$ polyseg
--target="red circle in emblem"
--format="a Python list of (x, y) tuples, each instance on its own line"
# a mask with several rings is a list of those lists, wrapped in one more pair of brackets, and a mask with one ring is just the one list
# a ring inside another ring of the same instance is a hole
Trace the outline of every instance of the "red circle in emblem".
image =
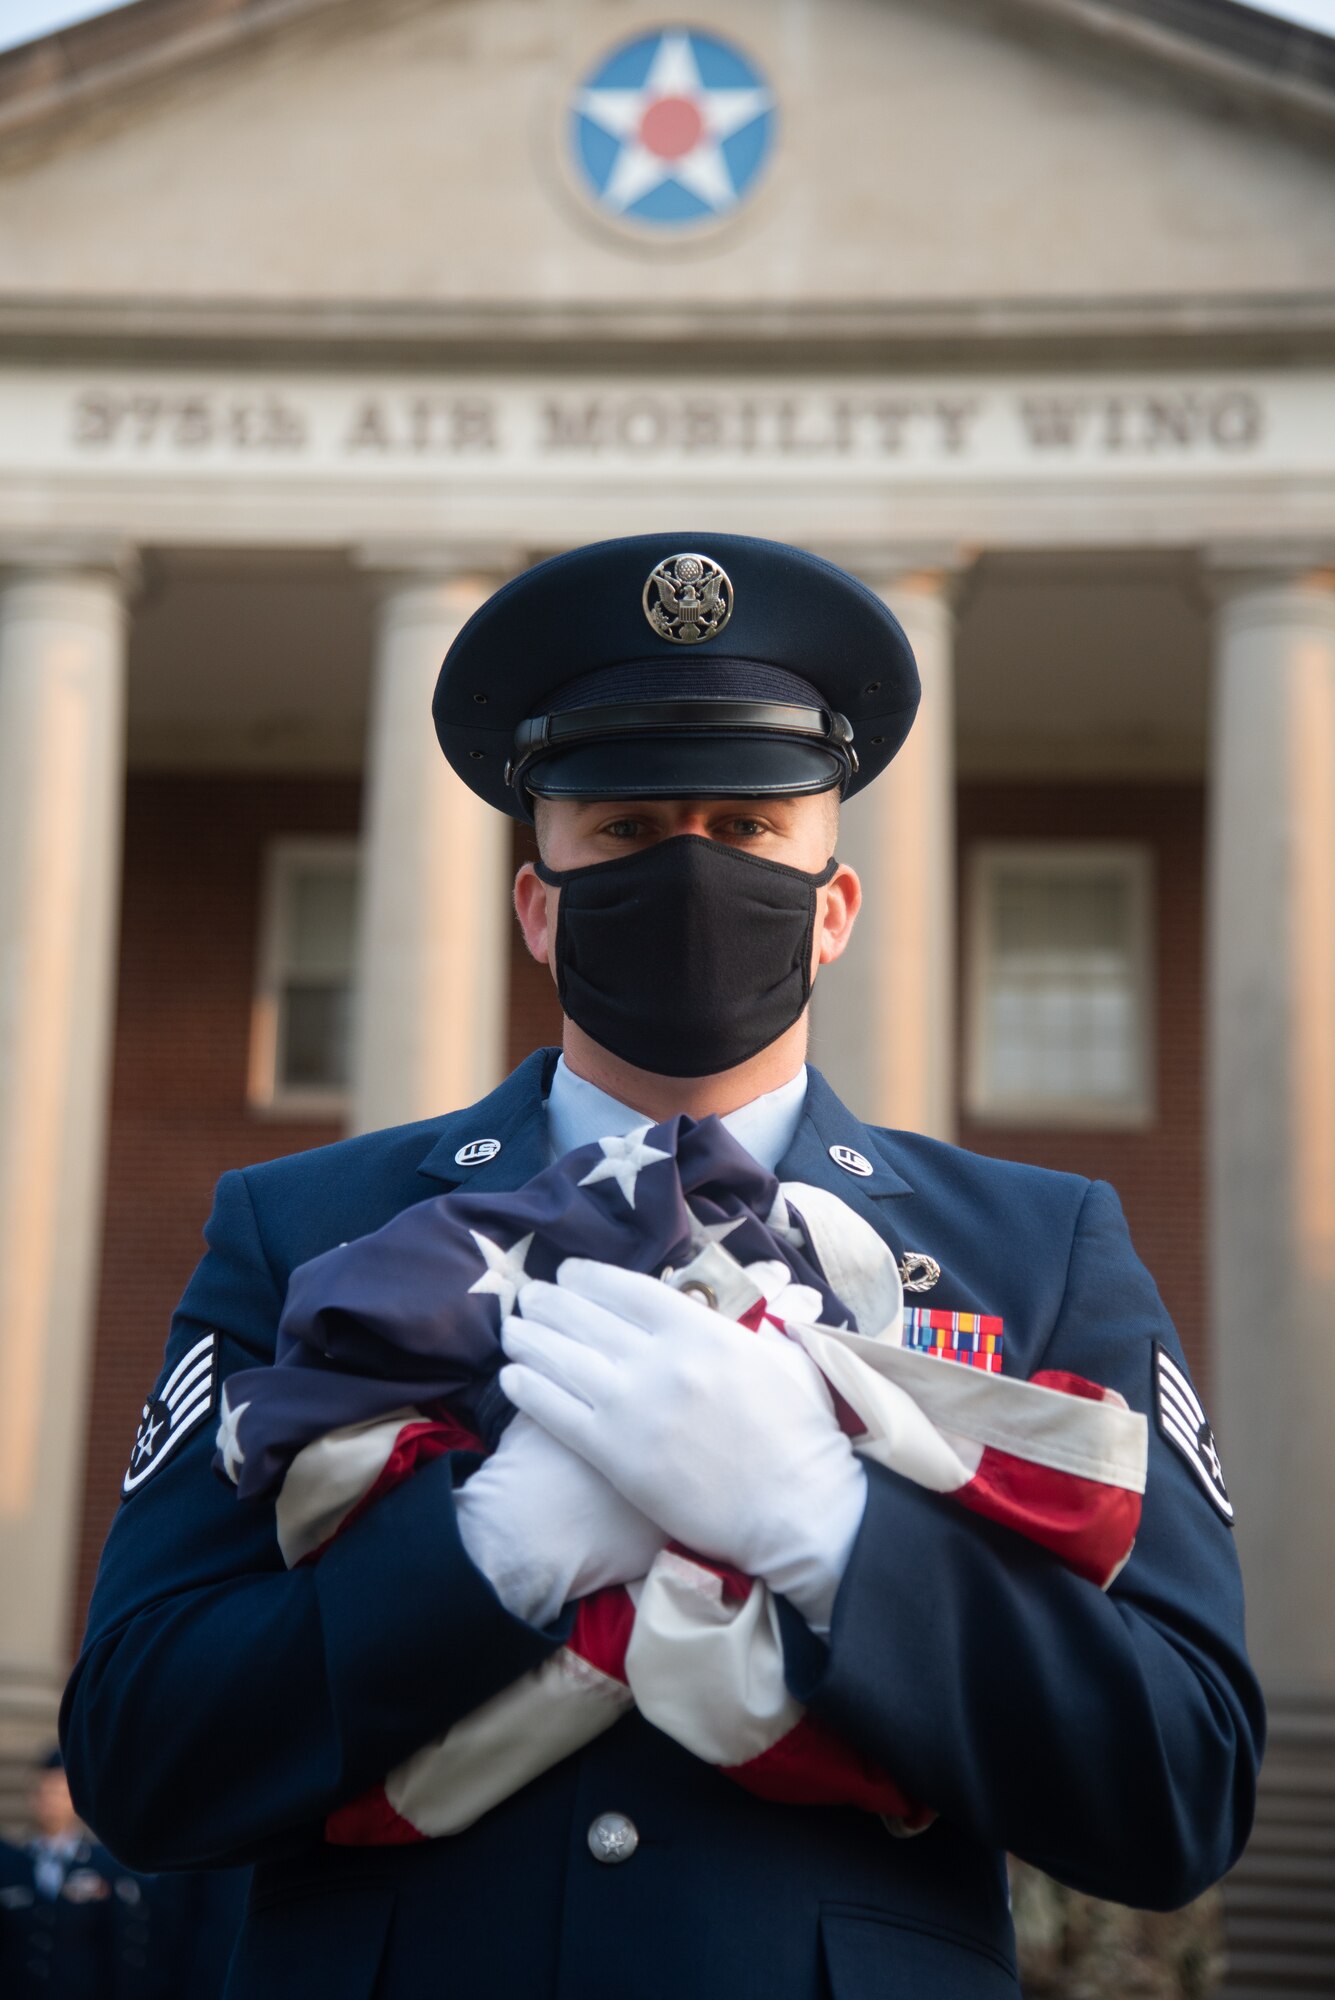
[(643, 113), (638, 138), (648, 151), (664, 159), (678, 159), (693, 150), (703, 135), (703, 119), (697, 106), (691, 99), (679, 96), (664, 96), (652, 102)]

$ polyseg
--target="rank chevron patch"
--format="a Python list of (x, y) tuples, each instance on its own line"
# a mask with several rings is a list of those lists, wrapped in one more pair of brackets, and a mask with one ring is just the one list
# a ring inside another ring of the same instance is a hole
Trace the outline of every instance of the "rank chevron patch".
[(209, 1414), (215, 1402), (219, 1335), (209, 1331), (190, 1347), (143, 1406), (130, 1461), (121, 1486), (123, 1499), (137, 1491)]
[(1162, 1436), (1186, 1459), (1218, 1512), (1231, 1527), (1234, 1521), (1234, 1510), (1225, 1485), (1220, 1458), (1208, 1417), (1188, 1377), (1157, 1340), (1154, 1344), (1154, 1395), (1156, 1424)]

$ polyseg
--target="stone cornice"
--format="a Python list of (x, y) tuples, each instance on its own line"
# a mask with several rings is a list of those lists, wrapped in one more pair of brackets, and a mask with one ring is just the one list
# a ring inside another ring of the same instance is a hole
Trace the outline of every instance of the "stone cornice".
[(54, 579), (92, 574), (114, 576), (129, 594), (137, 590), (142, 579), (139, 551), (125, 537), (115, 534), (61, 533), (43, 535), (0, 537), (0, 576), (9, 581), (16, 577)]
[(1208, 598), (1221, 606), (1261, 596), (1285, 593), (1296, 607), (1310, 600), (1320, 606), (1328, 620), (1335, 606), (1335, 539), (1293, 541), (1285, 538), (1212, 542), (1200, 550), (1200, 574)]
[(854, 300), (679, 308), (661, 303), (557, 306), (524, 302), (202, 300), (0, 295), (0, 360), (149, 365), (340, 365), (389, 361), (427, 366), (589, 366), (592, 361), (672, 368), (800, 366), (836, 356), (842, 365), (946, 367), (1054, 362), (1061, 366), (1233, 362), (1276, 365), (1335, 357), (1335, 292), (1305, 294), (938, 300), (869, 303)]

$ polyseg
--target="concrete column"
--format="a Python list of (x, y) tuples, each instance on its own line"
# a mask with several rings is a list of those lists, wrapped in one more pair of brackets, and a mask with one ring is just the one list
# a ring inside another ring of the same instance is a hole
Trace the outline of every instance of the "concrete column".
[(78, 1540), (109, 1074), (122, 817), (125, 653), (123, 582), (115, 570), (67, 570), (47, 565), (0, 572), (0, 1754), (24, 1751), (53, 1728), (56, 1702), (68, 1667), (69, 1621)]
[[(444, 652), (469, 615), (503, 581), (503, 570), (454, 567), (439, 549), (416, 566), (385, 575), (378, 610), (366, 777), (365, 856), (357, 1032), (354, 1047), (354, 1128), (364, 1130), (440, 1113), (469, 1103), (501, 1079), (505, 1053), (511, 847), (509, 822), (462, 785), (439, 751), (431, 716), (431, 698)], [(401, 556), (370, 560), (403, 564)]]
[(873, 568), (867, 560), (846, 559), (885, 599), (900, 620), (914, 649), (923, 685), (922, 705), (907, 742), (883, 776), (843, 808), (839, 854), (859, 872), (866, 898), (846, 957), (820, 974), (813, 1001), (812, 1058), (862, 1119), (951, 1139), (955, 1125), (955, 779), (952, 567)]
[(1335, 1696), (1335, 1575), (1324, 1556), (1335, 1515), (1335, 572), (1295, 561), (1286, 569), (1218, 572), (1209, 881), (1211, 1204), (1215, 1411), (1247, 1588), (1251, 1650), (1269, 1693), (1278, 1697)]

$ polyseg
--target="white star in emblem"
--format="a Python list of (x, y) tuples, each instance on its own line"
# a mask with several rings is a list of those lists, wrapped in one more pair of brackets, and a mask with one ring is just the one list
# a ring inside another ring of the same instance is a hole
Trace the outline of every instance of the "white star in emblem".
[(586, 88), (576, 100), (577, 110), (622, 143), (600, 199), (620, 214), (664, 182), (673, 179), (715, 212), (732, 206), (737, 194), (721, 143), (772, 107), (773, 95), (767, 88), (707, 88), (702, 82), (689, 34), (663, 33), (644, 82), (640, 89)]
[(1214, 1478), (1219, 1484), (1223, 1484), (1222, 1462), (1220, 1458), (1212, 1431), (1207, 1429), (1201, 1442), (1200, 1448)]
[(603, 1138), (599, 1142), (604, 1156), (578, 1184), (582, 1187), (592, 1185), (607, 1179), (614, 1179), (632, 1209), (635, 1205), (635, 1188), (639, 1172), (649, 1165), (670, 1159), (671, 1154), (643, 1143), (650, 1126), (646, 1124), (624, 1136)]
[(470, 1294), (492, 1294), (497, 1295), (502, 1321), (512, 1312), (518, 1291), (526, 1281), (525, 1260), (533, 1239), (533, 1232), (519, 1240), (507, 1252), (475, 1230), (469, 1231), (487, 1266), (482, 1276), (468, 1288)]
[(157, 1432), (162, 1428), (162, 1420), (153, 1418), (146, 1408), (135, 1443), (133, 1464), (136, 1468), (145, 1457), (151, 1457)]
[(226, 1384), (222, 1393), (222, 1418), (216, 1440), (216, 1447), (222, 1456), (226, 1474), (233, 1484), (239, 1483), (240, 1470), (244, 1462), (244, 1454), (238, 1436), (239, 1419), (250, 1406), (249, 1401), (244, 1402), (233, 1410), (229, 1404)]

